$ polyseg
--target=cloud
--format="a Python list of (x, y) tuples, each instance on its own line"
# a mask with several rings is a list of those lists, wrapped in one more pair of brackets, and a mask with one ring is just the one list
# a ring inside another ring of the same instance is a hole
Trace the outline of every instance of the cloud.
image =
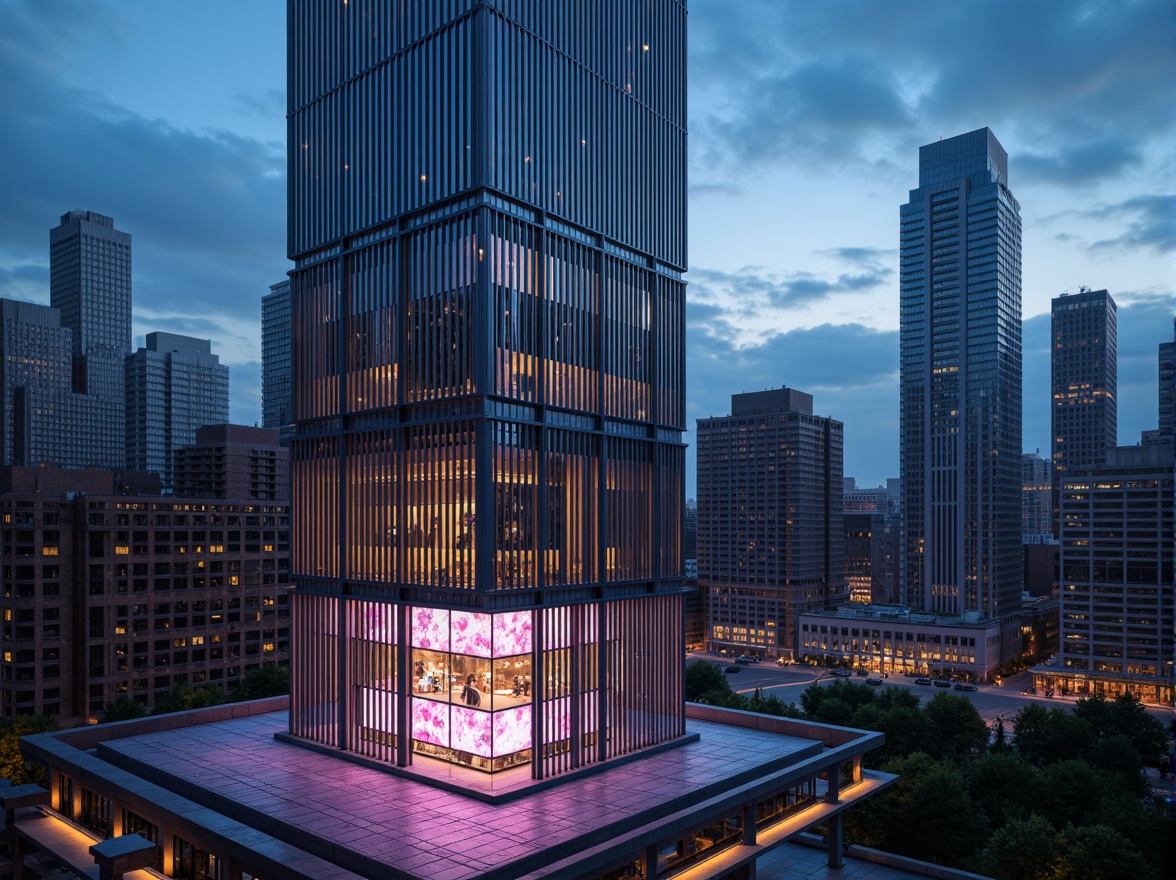
[(1124, 224), (1125, 230), (1120, 236), (1095, 242), (1091, 247), (1096, 250), (1123, 249), (1144, 249), (1160, 255), (1176, 249), (1176, 195), (1149, 195), (1132, 198), (1119, 203), (1084, 212), (1088, 216), (1104, 219), (1118, 220)]
[[(68, 209), (85, 208), (113, 216), (117, 227), (133, 234), (133, 289), (136, 324), (153, 324), (136, 330), (170, 329), (210, 338), (223, 362), (240, 363), (258, 359), (260, 298), (285, 272), (285, 146), (264, 143), (226, 131), (194, 131), (145, 117), (113, 103), (99, 92), (71, 87), (64, 77), (72, 58), (97, 39), (118, 48), (122, 23), (106, 9), (80, 0), (27, 0), (0, 4), (0, 115), (5, 119), (7, 136), (0, 142), (0, 192), (4, 192), (5, 210), (0, 213), (0, 292), (47, 303), (48, 231)], [(254, 96), (252, 112), (283, 113), (278, 95)], [(235, 372), (231, 388), (235, 399), (243, 390)], [(30, 266), (29, 255), (42, 254), (44, 263)], [(235, 96), (243, 108), (249, 96)]]
[[(1019, 182), (1068, 183), (1112, 178), (1156, 155), (1165, 164), (1173, 107), (1173, 91), (1158, 84), (1176, 80), (1176, 59), (1169, 43), (1176, 19), (1171, 4), (1140, 0), (1118, 3), (1024, 3), (1020, 0), (991, 0), (982, 7), (934, 0), (908, 0), (901, 5), (854, 0), (833, 4), (779, 3), (774, 0), (699, 0), (691, 5), (691, 70), (692, 108), (706, 107), (692, 123), (694, 167), (706, 177), (738, 176), (764, 164), (797, 164), (828, 169), (830, 164), (889, 165), (893, 155), (911, 155), (918, 144), (989, 125), (1018, 158), (1014, 188)], [(715, 162), (724, 155), (739, 162)]]
[(839, 294), (867, 290), (884, 284), (893, 272), (890, 268), (870, 266), (860, 273), (843, 273), (833, 278), (821, 278), (807, 272), (799, 272), (783, 278), (755, 267), (744, 268), (734, 273), (705, 268), (693, 268), (689, 275), (692, 297), (700, 297), (706, 302), (727, 304), (730, 313), (755, 318), (764, 306), (779, 310), (789, 310), (827, 300)]

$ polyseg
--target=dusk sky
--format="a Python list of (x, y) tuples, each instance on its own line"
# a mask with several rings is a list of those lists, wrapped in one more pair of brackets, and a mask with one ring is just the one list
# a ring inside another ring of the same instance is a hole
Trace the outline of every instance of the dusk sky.
[[(1084, 286), (1109, 289), (1119, 304), (1119, 443), (1131, 444), (1156, 423), (1156, 346), (1172, 337), (1176, 214), (1176, 97), (1175, 8), (1169, 0), (1106, 2), (991, 0), (984, 2), (690, 0), (690, 244), (687, 420), (729, 413), (729, 394), (785, 385), (814, 394), (815, 411), (845, 422), (845, 474), (870, 487), (898, 474), (898, 209), (918, 182), (918, 146), (988, 125), (1009, 153), (1009, 187), (1022, 205), (1025, 450), (1049, 454), (1049, 306), (1051, 297)], [(260, 420), (260, 297), (285, 276), (285, 3), (271, 0), (164, 3), (146, 0), (0, 0), (0, 296), (48, 303), (48, 230), (71, 208), (110, 214), (133, 238), (134, 346), (155, 329), (213, 339), (213, 351), (231, 366), (231, 419), (248, 425)], [(693, 455), (689, 456), (687, 492), (694, 495)]]

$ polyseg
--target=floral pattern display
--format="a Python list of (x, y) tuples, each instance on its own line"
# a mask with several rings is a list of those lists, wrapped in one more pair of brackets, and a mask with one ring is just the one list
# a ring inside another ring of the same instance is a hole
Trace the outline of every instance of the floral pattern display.
[(532, 710), (530, 705), (517, 707), (493, 714), (493, 757), (500, 757), (531, 748), (532, 724)]
[(450, 612), (445, 609), (422, 607), (414, 607), (412, 611), (412, 647), (441, 651), (450, 651)]
[(493, 614), (493, 656), (497, 657), (510, 656), (530, 653), (532, 649), (532, 612), (527, 611)]
[(435, 702), (418, 698), (412, 698), (412, 738), (444, 747), (450, 746), (450, 708), (448, 704)]
[(453, 653), (488, 658), (492, 656), (491, 647), (491, 615), (471, 612), (453, 611), (451, 615), (451, 636)]
[(487, 758), (492, 757), (491, 738), (492, 720), (493, 716), (489, 713), (460, 706), (452, 706), (452, 740), (450, 744), (452, 748)]

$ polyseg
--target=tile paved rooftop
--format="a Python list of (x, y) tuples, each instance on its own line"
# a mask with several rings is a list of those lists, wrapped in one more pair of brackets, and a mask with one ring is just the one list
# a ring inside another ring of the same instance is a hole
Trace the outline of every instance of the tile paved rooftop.
[[(364, 857), (412, 874), (444, 880), (472, 877), (494, 869), (506, 869), (514, 862), (581, 838), (596, 844), (660, 812), (671, 812), (683, 805), (789, 765), (821, 751), (815, 740), (691, 719), (686, 728), (700, 739), (518, 797), (508, 803), (492, 804), (275, 739), (288, 728), (286, 712), (271, 713), (112, 740), (99, 746), (99, 757), (209, 807), (233, 814), (233, 802), (252, 812), (250, 823), (287, 840), (315, 841), (317, 848), (343, 846)], [(443, 771), (451, 778), (487, 785), (487, 775), (443, 764)], [(460, 852), (460, 862), (449, 856)]]

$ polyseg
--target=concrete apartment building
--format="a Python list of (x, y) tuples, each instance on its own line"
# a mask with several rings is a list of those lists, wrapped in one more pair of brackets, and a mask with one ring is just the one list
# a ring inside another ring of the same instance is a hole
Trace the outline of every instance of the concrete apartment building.
[(175, 492), (178, 497), (236, 498), (260, 501), (273, 501), (289, 498), (289, 450), (279, 444), (279, 431), (263, 428), (221, 424), (205, 426), (196, 430), (194, 444), (177, 449), (174, 456)]
[(796, 615), (832, 607), (848, 598), (844, 564), (845, 538), (843, 515), (843, 429), (840, 421), (813, 415), (812, 396), (791, 388), (732, 395), (732, 415), (698, 421), (698, 530), (699, 586), (706, 598), (709, 650), (793, 659), (796, 654)]
[(157, 696), (179, 681), (231, 688), (248, 670), (263, 664), (285, 665), (289, 655), (289, 507), (285, 500), (160, 497), (158, 476), (139, 473), (8, 467), (0, 470), (0, 571), (3, 655), (0, 659), (0, 713), (6, 716), (36, 713), (56, 715), (66, 724), (97, 717), (110, 702), (125, 695), (151, 708)]

